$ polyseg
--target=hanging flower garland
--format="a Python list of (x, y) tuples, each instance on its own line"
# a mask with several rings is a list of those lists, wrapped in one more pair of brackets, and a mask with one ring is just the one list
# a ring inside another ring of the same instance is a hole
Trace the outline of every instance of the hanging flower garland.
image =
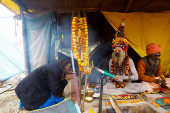
[[(77, 17), (73, 17), (71, 27), (71, 47), (73, 51), (74, 55), (75, 54), (78, 61), (78, 63), (80, 71), (84, 71), (83, 67), (86, 67), (87, 66), (89, 62), (88, 55), (89, 55), (88, 52), (89, 49), (88, 44), (88, 32), (86, 19), (85, 17), (78, 19)], [(81, 49), (82, 47), (82, 51), (81, 53)], [(81, 55), (82, 52), (82, 57)]]
[[(112, 59), (111, 66), (111, 74), (118, 74), (116, 73), (119, 72), (124, 71), (122, 69), (122, 65), (121, 68), (119, 70), (114, 70), (114, 59)], [(114, 82), (114, 79), (111, 78), (111, 81), (115, 84), (117, 88), (122, 88), (126, 85), (127, 81), (123, 81), (122, 84), (118, 84), (115, 80)], [(127, 54), (125, 58), (126, 64), (126, 73), (125, 71), (127, 77), (129, 74), (129, 57)], [(113, 72), (115, 71), (115, 73)]]

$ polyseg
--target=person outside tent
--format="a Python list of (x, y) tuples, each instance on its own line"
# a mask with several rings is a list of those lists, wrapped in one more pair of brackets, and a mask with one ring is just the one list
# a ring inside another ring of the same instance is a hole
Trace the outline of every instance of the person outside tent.
[(73, 74), (71, 71), (71, 60), (66, 59), (57, 63), (49, 64), (44, 65), (34, 70), (29, 74), (19, 83), (15, 89), (16, 94), (20, 100), (20, 107), (30, 111), (31, 110), (39, 109), (42, 108), (47, 107), (62, 101), (63, 100), (62, 95), (62, 93), (68, 82), (67, 81), (73, 78)]
[(161, 85), (162, 86), (166, 86), (165, 78), (162, 73), (161, 70), (161, 61), (159, 57), (161, 56), (161, 46), (157, 44), (153, 43), (151, 43), (146, 46), (146, 50), (147, 56), (146, 56), (139, 60), (137, 64), (137, 68), (139, 79), (140, 80), (142, 80), (144, 84), (145, 83), (147, 87), (147, 91), (151, 92), (152, 91), (156, 88), (157, 88)]
[(3, 82), (0, 78), (0, 89), (2, 86)]

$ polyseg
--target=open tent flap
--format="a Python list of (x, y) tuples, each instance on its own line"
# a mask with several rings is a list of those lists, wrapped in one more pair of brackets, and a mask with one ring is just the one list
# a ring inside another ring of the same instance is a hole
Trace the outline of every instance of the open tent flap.
[(146, 45), (150, 43), (155, 43), (161, 45), (162, 48), (161, 59), (162, 72), (165, 72), (168, 68), (169, 63), (170, 65), (170, 49), (169, 45), (170, 39), (170, 15), (170, 11), (154, 13), (144, 13), (140, 12), (128, 13), (108, 12), (102, 11), (103, 14), (107, 20), (116, 31), (118, 27), (121, 22), (123, 17), (125, 18), (124, 23), (125, 21), (125, 34), (131, 47), (142, 57), (144, 57), (146, 54)]
[(20, 51), (10, 42), (6, 39), (2, 38), (0, 38), (0, 62), (1, 60), (0, 67), (0, 79), (4, 81), (14, 76), (15, 75), (19, 74), (24, 71), (24, 57)]
[(41, 16), (37, 15), (37, 17), (28, 17), (30, 18), (24, 17), (24, 21), (25, 27), (24, 25), (26, 32), (26, 37), (25, 35), (24, 40), (27, 44), (25, 45), (29, 46), (25, 48), (27, 48), (27, 54), (26, 59), (25, 57), (27, 64), (26, 62), (28, 69), (28, 73), (29, 73), (40, 66), (44, 65), (45, 64), (50, 63), (50, 55), (52, 31), (51, 32), (52, 17), (52, 13), (48, 13)]

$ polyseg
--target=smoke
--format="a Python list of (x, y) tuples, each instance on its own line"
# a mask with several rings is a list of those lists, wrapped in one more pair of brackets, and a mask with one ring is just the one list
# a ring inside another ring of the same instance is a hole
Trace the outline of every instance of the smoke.
[(61, 47), (64, 48), (71, 48), (71, 38), (70, 40), (71, 36), (71, 22), (72, 20), (71, 19), (72, 15), (70, 14), (60, 14), (58, 17), (58, 24), (59, 22), (58, 27), (61, 34), (62, 36), (63, 34), (63, 41), (61, 43)]
[(99, 36), (96, 30), (93, 29), (89, 23), (88, 26), (88, 32), (89, 44), (95, 43), (100, 41), (98, 40)]

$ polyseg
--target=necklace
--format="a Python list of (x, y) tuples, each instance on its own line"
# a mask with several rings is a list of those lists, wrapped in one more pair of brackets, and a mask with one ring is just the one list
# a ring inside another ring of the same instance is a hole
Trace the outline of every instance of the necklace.
[[(117, 64), (114, 66), (114, 59), (112, 59), (111, 66), (111, 74), (116, 74), (114, 75), (119, 74), (121, 74), (122, 72), (122, 75), (125, 69), (125, 64), (126, 66), (126, 73), (125, 71), (127, 77), (129, 74), (129, 57), (130, 56), (126, 55), (125, 59), (120, 66)], [(123, 88), (127, 82), (128, 81), (124, 81), (120, 84), (118, 84), (115, 80), (111, 78), (111, 81), (115, 84), (117, 88)], [(115, 66), (115, 71), (114, 69)]]

